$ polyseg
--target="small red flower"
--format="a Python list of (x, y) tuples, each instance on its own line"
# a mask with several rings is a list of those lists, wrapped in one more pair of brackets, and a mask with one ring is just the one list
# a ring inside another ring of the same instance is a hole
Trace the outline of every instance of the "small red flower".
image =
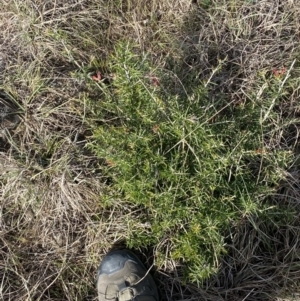
[(285, 74), (287, 70), (285, 69), (287, 68), (283, 67), (280, 69), (273, 68), (273, 74), (277, 77), (279, 77)]
[(155, 86), (159, 86), (159, 79), (156, 77), (152, 77), (151, 80), (152, 80), (152, 84)]
[(102, 79), (102, 75), (101, 75), (100, 71), (98, 71), (94, 73), (91, 77), (94, 81), (100, 81)]

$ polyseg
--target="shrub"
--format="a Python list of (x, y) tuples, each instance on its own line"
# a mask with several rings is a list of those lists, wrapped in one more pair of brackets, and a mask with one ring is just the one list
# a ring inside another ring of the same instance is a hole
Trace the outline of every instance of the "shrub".
[(109, 62), (109, 68), (114, 75), (114, 80), (108, 85), (102, 82), (95, 84), (101, 96), (97, 104), (93, 104), (97, 121), (90, 146), (97, 156), (105, 161), (103, 173), (113, 181), (106, 199), (106, 204), (125, 203), (141, 209), (140, 217), (129, 217), (127, 243), (129, 247), (165, 246), (157, 248), (156, 260), (158, 265), (167, 256), (186, 263), (189, 281), (201, 281), (217, 271), (220, 255), (226, 251), (224, 238), (230, 228), (243, 218), (269, 210), (266, 199), (276, 188), (279, 181), (282, 177), (282, 171), (291, 157), (287, 151), (268, 148), (263, 142), (264, 135), (269, 131), (271, 124), (261, 122), (261, 112), (268, 103), (262, 103), (249, 99), (246, 103), (231, 102), (223, 95), (210, 96), (208, 85), (200, 83), (185, 87), (186, 93), (177, 95), (164, 87), (164, 81), (167, 81), (166, 70), (154, 69), (146, 55), (134, 55), (134, 49), (122, 44), (117, 47)]

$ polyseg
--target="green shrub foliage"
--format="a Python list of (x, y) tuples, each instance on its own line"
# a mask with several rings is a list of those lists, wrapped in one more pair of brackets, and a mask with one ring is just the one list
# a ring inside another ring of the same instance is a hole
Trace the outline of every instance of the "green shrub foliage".
[(97, 121), (90, 147), (104, 162), (103, 173), (113, 181), (105, 204), (123, 203), (139, 209), (140, 214), (136, 218), (128, 217), (128, 247), (139, 247), (156, 246), (157, 264), (161, 264), (166, 256), (186, 264), (188, 280), (201, 281), (217, 271), (220, 255), (226, 252), (225, 236), (229, 229), (248, 216), (269, 210), (265, 197), (273, 192), (282, 176), (282, 170), (289, 160), (289, 153), (283, 150), (276, 150), (261, 142), (270, 129), (272, 123), (267, 121), (262, 122), (261, 114), (268, 105), (268, 100), (263, 104), (251, 99), (244, 103), (240, 103), (229, 100), (223, 95), (211, 95), (208, 86), (191, 78), (190, 85), (182, 88), (182, 93), (174, 92), (171, 80), (166, 70), (154, 68), (146, 56), (134, 55), (134, 49), (121, 43), (110, 60), (109, 67), (114, 77), (110, 84), (95, 83), (100, 95), (93, 108)]

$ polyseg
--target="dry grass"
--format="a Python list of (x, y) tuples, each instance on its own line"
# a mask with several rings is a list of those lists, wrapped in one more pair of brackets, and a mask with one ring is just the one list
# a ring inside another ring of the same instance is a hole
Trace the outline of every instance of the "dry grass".
[[(295, 153), (295, 161), (287, 172), (287, 178), (273, 203), (291, 207), (296, 211), (289, 224), (277, 224), (271, 230), (258, 220), (244, 221), (234, 227), (229, 237), (228, 254), (223, 258), (219, 274), (199, 288), (182, 283), (182, 268), (178, 262), (166, 262), (165, 267), (156, 273), (163, 300), (272, 300), (276, 297), (297, 295), (300, 274), (299, 247), (300, 240), (299, 205), (300, 194), (298, 165), (299, 99), (300, 52), (299, 41), (300, 24), (298, 20), (300, 5), (296, 0), (273, 0), (251, 1), (235, 0), (181, 1), (119, 1), (59, 0), (46, 2), (35, 0), (0, 1), (0, 88), (7, 93), (18, 107), (22, 121), (16, 129), (3, 131), (0, 144), (0, 300), (96, 300), (94, 282), (97, 264), (108, 250), (125, 239), (128, 232), (128, 216), (138, 214), (129, 207), (117, 206), (109, 210), (102, 206), (101, 197), (105, 192), (105, 179), (101, 175), (101, 162), (84, 148), (90, 133), (85, 117), (89, 114), (87, 104), (89, 79), (85, 72), (104, 66), (107, 57), (118, 40), (130, 38), (159, 65), (169, 69), (170, 64), (176, 67), (168, 72), (178, 79), (174, 86), (176, 92), (190, 80), (189, 74), (197, 74), (197, 80), (206, 80), (211, 87), (211, 94), (224, 93), (235, 103), (244, 103), (251, 94), (263, 99), (269, 92), (268, 87), (273, 87), (272, 76), (274, 68), (290, 70), (290, 77), (281, 102), (274, 103), (282, 113), (282, 118), (274, 121), (274, 128), (266, 142), (266, 147), (291, 148)], [(139, 250), (145, 260), (154, 250)]]

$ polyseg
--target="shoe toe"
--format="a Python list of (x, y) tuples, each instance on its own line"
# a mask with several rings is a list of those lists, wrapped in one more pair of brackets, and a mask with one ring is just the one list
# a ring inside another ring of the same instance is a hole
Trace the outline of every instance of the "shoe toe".
[(159, 300), (156, 284), (150, 274), (146, 274), (147, 271), (136, 255), (127, 250), (116, 250), (108, 253), (103, 259), (98, 269), (98, 273), (97, 286), (99, 301), (108, 301), (106, 300), (115, 301), (117, 300), (122, 301), (132, 300), (151, 301), (155, 301)]
[(112, 251), (110, 252), (105, 256), (98, 269), (98, 276), (101, 274), (105, 274), (109, 275), (117, 272), (118, 271), (123, 269), (126, 262), (129, 260), (136, 262), (135, 258), (128, 252), (123, 250), (115, 250), (117, 251)]

